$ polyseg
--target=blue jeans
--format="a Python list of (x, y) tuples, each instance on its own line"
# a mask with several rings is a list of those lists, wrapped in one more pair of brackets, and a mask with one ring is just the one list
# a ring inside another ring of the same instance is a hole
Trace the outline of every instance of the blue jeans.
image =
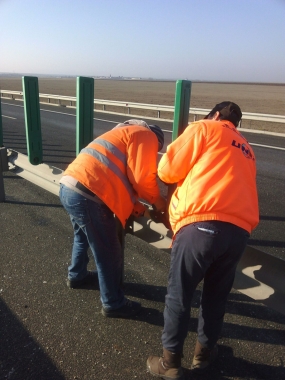
[(125, 303), (125, 297), (120, 285), (121, 281), (123, 261), (120, 242), (118, 237), (115, 217), (111, 210), (104, 204), (98, 203), (88, 199), (62, 184), (60, 186), (60, 199), (62, 204), (70, 217), (74, 232), (74, 242), (72, 252), (71, 264), (68, 268), (68, 279), (81, 280), (87, 275), (87, 265), (89, 260), (87, 252), (89, 245), (93, 254), (98, 273), (101, 301), (103, 305), (107, 310), (119, 308)]
[(249, 236), (247, 231), (232, 224), (218, 221), (209, 221), (190, 224), (182, 228), (177, 234), (173, 243), (167, 293), (165, 301), (164, 320), (164, 329), (162, 335), (162, 343), (164, 348), (175, 353), (182, 353), (185, 339), (187, 335), (190, 321), (191, 303), (194, 292), (199, 283), (204, 279), (203, 290), (201, 297), (198, 321), (198, 341), (207, 348), (212, 349), (217, 342), (222, 328), (226, 302), (233, 284), (237, 265), (245, 249)]

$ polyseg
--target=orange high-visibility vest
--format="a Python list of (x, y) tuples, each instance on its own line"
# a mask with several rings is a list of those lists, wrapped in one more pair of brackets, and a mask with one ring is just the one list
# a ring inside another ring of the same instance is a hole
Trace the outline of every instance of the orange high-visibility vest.
[(173, 143), (169, 145), (158, 166), (158, 175), (163, 182), (170, 183), (177, 183), (177, 187), (172, 196), (169, 207), (170, 222), (175, 235), (180, 228), (188, 224), (200, 221), (217, 220), (232, 223), (250, 232), (256, 227), (259, 221), (258, 198), (256, 184), (256, 165), (254, 153), (249, 144), (231, 122), (223, 120), (219, 121), (205, 119), (189, 124), (185, 130)]
[(159, 190), (157, 182), (157, 164), (158, 140), (155, 134), (149, 129), (145, 127), (131, 125), (114, 129), (100, 136), (91, 142), (86, 148), (82, 149), (80, 153), (74, 161), (69, 165), (64, 174), (71, 176), (77, 180), (100, 198), (112, 211), (119, 219), (124, 227), (139, 197), (152, 204), (156, 202), (159, 196)]

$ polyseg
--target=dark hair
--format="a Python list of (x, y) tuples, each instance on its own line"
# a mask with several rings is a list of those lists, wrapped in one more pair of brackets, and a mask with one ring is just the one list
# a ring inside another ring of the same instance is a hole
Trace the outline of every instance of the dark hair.
[(159, 151), (163, 148), (164, 144), (164, 134), (162, 130), (159, 126), (155, 125), (149, 125), (150, 130), (156, 134), (158, 140), (159, 146)]
[(226, 120), (230, 121), (237, 127), (242, 117), (242, 113), (240, 108), (236, 103), (229, 101), (223, 101), (215, 106), (211, 111), (205, 118), (206, 119), (212, 118), (216, 112), (219, 112), (220, 116), (219, 115), (220, 120)]

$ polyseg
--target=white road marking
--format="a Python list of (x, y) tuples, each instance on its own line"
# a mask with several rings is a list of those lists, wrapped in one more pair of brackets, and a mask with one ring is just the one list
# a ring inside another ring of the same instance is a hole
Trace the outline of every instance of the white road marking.
[[(263, 147), (272, 149), (281, 150), (285, 150), (285, 148), (273, 146), (265, 145), (261, 144), (251, 143), (249, 142), (250, 145), (255, 146)], [(43, 109), (40, 109), (40, 111), (47, 112), (55, 113), (64, 115), (76, 117), (76, 115), (74, 114), (70, 114), (62, 112), (56, 111), (47, 110)], [(120, 122), (118, 120), (118, 122), (102, 119), (97, 118), (93, 118), (93, 120), (95, 120), (117, 124)], [(19, 105), (14, 105), (13, 106), (19, 107), (23, 107), (25, 106)], [(1, 103), (3, 104), (12, 105), (9, 103)], [(167, 132), (167, 131), (165, 129), (164, 131)], [(168, 131), (168, 132), (172, 132), (173, 131)], [(5, 116), (3, 117), (7, 117), (9, 116)], [(11, 118), (13, 117), (8, 117)], [(257, 132), (256, 130), (255, 133)], [(158, 153), (161, 154), (163, 153)], [(16, 119), (15, 117), (14, 119)]]
[(279, 150), (285, 150), (285, 148), (272, 146), (260, 144), (252, 143), (249, 142), (250, 145), (255, 146), (263, 147), (268, 148)]
[(17, 119), (17, 118), (4, 115), (1, 116), (4, 117), (12, 119)]

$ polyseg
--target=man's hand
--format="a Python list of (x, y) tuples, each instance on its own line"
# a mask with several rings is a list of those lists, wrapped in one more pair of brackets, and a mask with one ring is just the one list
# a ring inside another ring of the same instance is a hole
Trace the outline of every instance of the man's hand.
[(156, 210), (149, 210), (150, 218), (151, 219), (156, 223), (163, 223), (166, 228), (171, 230), (171, 226), (168, 219), (168, 215), (166, 213), (160, 212)]
[(154, 210), (158, 211), (163, 212), (166, 210), (166, 205), (167, 203), (165, 198), (160, 195), (157, 201), (152, 205), (154, 209)]
[(148, 218), (146, 219), (151, 219), (150, 209), (148, 208), (146, 208), (144, 213), (144, 217)]
[(134, 204), (133, 212), (132, 210), (132, 215), (135, 217), (139, 217), (144, 216), (145, 212), (146, 212), (147, 208), (145, 205), (138, 201)]

